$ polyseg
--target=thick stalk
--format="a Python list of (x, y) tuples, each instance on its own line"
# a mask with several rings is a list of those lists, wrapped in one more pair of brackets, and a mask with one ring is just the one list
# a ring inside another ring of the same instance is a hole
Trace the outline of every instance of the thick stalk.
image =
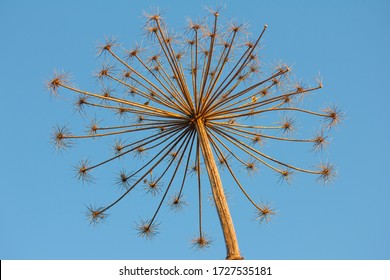
[(227, 254), (226, 260), (234, 260), (243, 259), (240, 254), (236, 235), (233, 223), (228, 206), (224, 192), (221, 180), (215, 160), (212, 151), (206, 130), (204, 120), (200, 117), (194, 121), (195, 126), (198, 133), (198, 137), (200, 142), (205, 163), (208, 174), (213, 196), (215, 204), (218, 214), (223, 232), (226, 246)]

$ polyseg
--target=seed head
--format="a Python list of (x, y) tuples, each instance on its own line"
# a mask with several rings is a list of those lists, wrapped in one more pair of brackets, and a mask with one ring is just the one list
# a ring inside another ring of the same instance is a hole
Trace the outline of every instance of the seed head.
[(131, 77), (133, 72), (130, 70), (123, 70), (122, 72), (122, 76), (121, 74), (123, 80), (125, 81), (130, 79)]
[(80, 113), (84, 113), (85, 111), (85, 107), (87, 104), (88, 97), (83, 95), (80, 95), (74, 103), (74, 104), (76, 111)]
[(125, 145), (123, 141), (121, 139), (117, 139), (116, 141), (115, 139), (115, 143), (113, 149), (116, 155), (120, 155), (123, 151)]
[(332, 183), (336, 175), (336, 171), (335, 166), (329, 163), (320, 163), (322, 164), (318, 165), (318, 173), (320, 174), (316, 181), (319, 181), (323, 183), (324, 184)]
[(303, 82), (296, 82), (294, 85), (295, 91), (298, 93), (303, 92), (305, 89), (305, 84), (304, 86)]
[(147, 155), (147, 151), (145, 147), (141, 145), (139, 145), (134, 151), (134, 157), (139, 158), (137, 159), (141, 159), (143, 158)]
[(344, 117), (342, 111), (335, 106), (331, 106), (324, 109), (323, 112), (327, 115), (326, 118), (328, 122), (327, 125), (328, 128), (331, 128), (341, 123), (342, 122)]
[(184, 206), (188, 205), (187, 204), (183, 199), (182, 195), (176, 194), (172, 196), (171, 199), (168, 204), (170, 207), (170, 209), (176, 212), (178, 212), (182, 210)]
[(100, 80), (102, 80), (108, 76), (112, 74), (112, 73), (115, 68), (114, 66), (111, 66), (107, 64), (103, 64), (105, 65), (102, 65), (101, 69), (96, 72), (95, 77), (99, 79)]
[(328, 137), (324, 135), (324, 131), (321, 131), (313, 140), (313, 150), (316, 152), (322, 151), (326, 148), (329, 143), (327, 140)]
[(172, 161), (170, 160), (177, 162), (179, 159), (179, 155), (180, 155), (178, 151), (173, 151), (169, 153), (168, 157), (168, 161)]
[(228, 160), (230, 157), (230, 155), (218, 155), (218, 159), (217, 163), (218, 167), (222, 169), (226, 167), (228, 162)]
[(58, 89), (63, 85), (68, 85), (69, 83), (70, 76), (68, 73), (55, 71), (52, 79), (48, 81), (46, 81), (46, 86), (48, 91), (49, 90), (51, 94), (56, 95), (58, 95)]
[(90, 136), (91, 134), (91, 136), (96, 134), (99, 128), (99, 124), (100, 122), (95, 119), (93, 119), (88, 127), (89, 128), (88, 131)]
[(264, 97), (270, 94), (269, 90), (267, 89), (269, 88), (263, 88), (265, 89), (261, 89), (260, 92), (261, 97)]
[(104, 222), (108, 216), (103, 210), (104, 210), (102, 207), (96, 208), (90, 205), (91, 206), (87, 206), (87, 208), (86, 215), (90, 223), (91, 224), (95, 226), (96, 225), (99, 223)]
[(91, 165), (89, 160), (81, 160), (77, 166), (75, 166), (76, 175), (77, 179), (81, 180), (84, 183), (90, 183), (94, 181), (94, 178), (91, 176), (90, 171)]
[(116, 183), (121, 189), (128, 190), (130, 187), (132, 182), (130, 174), (125, 171), (126, 170), (121, 170), (117, 176)]
[(159, 224), (154, 221), (152, 223), (149, 221), (141, 221), (136, 227), (139, 237), (145, 238), (149, 240), (153, 239), (158, 233), (158, 228)]
[(134, 121), (138, 124), (140, 124), (144, 123), (145, 119), (145, 116), (140, 114), (141, 115), (137, 115), (136, 117), (136, 121)]
[(97, 55), (99, 56), (108, 52), (114, 47), (119, 46), (119, 45), (114, 37), (106, 37), (105, 42), (98, 45), (98, 51)]
[(197, 173), (202, 173), (202, 169), (201, 171), (202, 168), (199, 166), (198, 165), (196, 162), (194, 162), (189, 166), (188, 170), (189, 174), (194, 175), (199, 174)]
[(114, 90), (108, 87), (105, 87), (103, 88), (101, 93), (103, 97), (112, 97), (112, 94), (110, 93), (114, 92)]
[(143, 52), (145, 50), (141, 45), (137, 44), (136, 45), (134, 48), (127, 51), (126, 52), (128, 56), (128, 59), (132, 60), (135, 57), (139, 56), (139, 54)]
[(144, 16), (147, 20), (147, 22), (156, 21), (160, 21), (162, 18), (162, 13), (159, 8), (154, 8), (152, 11), (148, 12), (144, 11), (143, 14)]
[(144, 189), (145, 189), (147, 193), (149, 193), (153, 196), (154, 196), (158, 195), (161, 191), (162, 186), (162, 182), (159, 181), (157, 177), (151, 175), (149, 179), (144, 179)]
[(116, 114), (119, 118), (123, 118), (127, 115), (126, 114), (131, 110), (125, 106), (121, 104), (116, 110), (115, 114), (116, 112)]
[(156, 37), (157, 31), (158, 33), (158, 28), (156, 26), (152, 25), (147, 25), (146, 27), (145, 25), (144, 31), (145, 29), (145, 34), (148, 38), (155, 39)]
[(296, 124), (295, 118), (291, 116), (284, 116), (280, 124), (281, 124), (281, 128), (284, 133), (288, 134), (294, 131), (295, 127), (295, 122)]
[(269, 204), (265, 204), (261, 203), (256, 210), (256, 220), (259, 220), (260, 223), (266, 222), (267, 223), (269, 222), (271, 217), (276, 214), (275, 210), (271, 208)]
[(279, 173), (279, 181), (281, 182), (285, 182), (289, 184), (291, 183), (292, 179), (292, 177), (294, 173), (291, 169), (287, 168), (284, 169), (277, 173)]
[(208, 248), (212, 243), (212, 241), (206, 237), (208, 236), (204, 234), (201, 234), (200, 236), (193, 239), (192, 242), (192, 246), (197, 250), (204, 250)]
[(251, 140), (251, 144), (253, 145), (260, 144), (258, 145), (263, 146), (264, 142), (264, 140), (262, 136), (258, 133), (255, 134), (257, 135), (253, 135)]
[(52, 134), (51, 139), (53, 142), (56, 149), (59, 150), (65, 149), (71, 147), (73, 144), (73, 142), (71, 138), (69, 138), (71, 135), (70, 130), (65, 126), (58, 126), (54, 128)]
[(248, 174), (249, 175), (251, 176), (258, 172), (258, 167), (257, 163), (259, 163), (255, 160), (253, 159), (251, 160), (250, 160), (244, 164), (245, 166), (245, 168)]
[(240, 33), (247, 34), (247, 32), (248, 24), (244, 23), (238, 23), (235, 19), (228, 24), (228, 26), (227, 30), (234, 33)]

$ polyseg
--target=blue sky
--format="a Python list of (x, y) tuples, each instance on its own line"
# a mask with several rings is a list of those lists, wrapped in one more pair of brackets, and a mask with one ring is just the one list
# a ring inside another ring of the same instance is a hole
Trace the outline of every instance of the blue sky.
[[(0, 259), (222, 259), (226, 256), (223, 239), (215, 210), (209, 205), (205, 206), (204, 229), (214, 242), (206, 251), (199, 252), (190, 247), (197, 231), (196, 202), (192, 197), (197, 194), (190, 187), (187, 195), (190, 204), (180, 213), (173, 213), (165, 209), (159, 217), (161, 228), (158, 237), (150, 241), (139, 238), (133, 227), (158, 201), (140, 190), (112, 209), (108, 221), (95, 227), (89, 225), (84, 214), (86, 205), (110, 201), (121, 194), (112, 184), (112, 168), (99, 173), (99, 179), (93, 185), (83, 185), (75, 179), (73, 167), (83, 157), (99, 158), (99, 153), (107, 154), (111, 142), (84, 142), (65, 152), (57, 153), (49, 141), (53, 125), (67, 123), (71, 127), (81, 128), (86, 121), (74, 112), (69, 94), (54, 99), (45, 89), (44, 81), (50, 78), (54, 69), (63, 69), (72, 73), (77, 85), (94, 90), (97, 84), (91, 75), (101, 63), (96, 56), (96, 44), (111, 34), (127, 47), (142, 41), (143, 11), (159, 6), (170, 27), (181, 33), (187, 16), (198, 18), (207, 14), (202, 5), (217, 6), (222, 1), (114, 1), (17, 1), (1, 1), (0, 8), (0, 28), (2, 40), (0, 47), (1, 120), (0, 171), (0, 208), (1, 212)], [(270, 202), (279, 212), (269, 224), (259, 224), (254, 218), (254, 211), (244, 199), (234, 192), (232, 182), (227, 181), (226, 185), (232, 185), (229, 200), (242, 254), (246, 259), (390, 259), (390, 202), (388, 124), (390, 119), (388, 81), (390, 74), (390, 33), (390, 4), (386, 1), (268, 1), (223, 1), (226, 8), (221, 13), (222, 20), (235, 19), (249, 23), (249, 31), (256, 35), (266, 23), (269, 27), (264, 37), (262, 58), (267, 64), (281, 59), (293, 65), (294, 73), (310, 83), (320, 71), (325, 88), (309, 98), (315, 110), (325, 104), (336, 104), (347, 114), (344, 123), (331, 133), (333, 141), (326, 152), (318, 156), (307, 153), (299, 154), (289, 146), (280, 148), (279, 152), (288, 158), (305, 158), (311, 164), (318, 162), (318, 158), (328, 159), (337, 165), (339, 175), (331, 186), (319, 185), (312, 176), (298, 175), (290, 185), (278, 183), (275, 174), (266, 171), (242, 181), (245, 186), (258, 189), (254, 193), (257, 200)]]

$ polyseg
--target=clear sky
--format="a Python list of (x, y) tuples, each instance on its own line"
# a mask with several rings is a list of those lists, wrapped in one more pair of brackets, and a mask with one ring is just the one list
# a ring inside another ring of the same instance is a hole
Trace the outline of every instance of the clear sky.
[[(199, 18), (205, 15), (204, 5), (214, 7), (222, 1), (125, 1), (78, 1), (17, 0), (0, 2), (0, 83), (1, 87), (0, 118), (2, 128), (0, 151), (0, 259), (223, 259), (225, 255), (223, 238), (215, 211), (209, 204), (204, 209), (204, 229), (214, 242), (209, 249), (199, 252), (190, 247), (197, 230), (197, 207), (191, 185), (186, 196), (190, 202), (180, 214), (164, 209), (159, 216), (160, 234), (153, 241), (139, 238), (134, 228), (137, 222), (154, 209), (159, 200), (139, 190), (111, 210), (107, 223), (90, 226), (84, 214), (85, 205), (107, 203), (122, 193), (112, 184), (113, 169), (103, 170), (94, 184), (84, 185), (76, 180), (73, 167), (82, 158), (98, 159), (100, 154), (107, 154), (112, 143), (107, 140), (84, 142), (65, 152), (57, 153), (50, 142), (52, 126), (65, 123), (72, 127), (81, 127), (87, 121), (74, 112), (69, 94), (55, 99), (45, 90), (44, 81), (50, 78), (55, 68), (71, 72), (77, 85), (93, 90), (97, 86), (92, 74), (101, 63), (96, 56), (96, 44), (111, 34), (127, 47), (142, 41), (143, 11), (158, 6), (172, 29), (182, 33), (186, 17)], [(315, 110), (326, 104), (336, 104), (347, 114), (344, 123), (331, 133), (332, 142), (325, 153), (313, 156), (308, 149), (298, 155), (290, 146), (278, 148), (289, 158), (305, 158), (314, 166), (321, 158), (336, 163), (338, 173), (336, 181), (327, 187), (315, 182), (315, 176), (298, 175), (290, 185), (281, 183), (272, 172), (262, 171), (258, 175), (243, 179), (242, 183), (251, 190), (257, 200), (270, 203), (279, 211), (269, 224), (259, 224), (250, 205), (234, 189), (233, 182), (225, 182), (231, 192), (229, 200), (242, 254), (246, 259), (390, 259), (390, 223), (389, 142), (390, 96), (388, 87), (390, 58), (390, 5), (388, 1), (282, 1), (228, 0), (223, 2), (222, 21), (233, 19), (249, 23), (248, 32), (258, 34), (265, 23), (269, 26), (264, 37), (262, 59), (266, 64), (282, 60), (292, 65), (297, 76), (310, 83), (320, 71), (325, 88), (310, 97)], [(124, 165), (130, 168), (136, 164), (131, 158)], [(210, 191), (205, 189), (204, 196), (208, 196)]]

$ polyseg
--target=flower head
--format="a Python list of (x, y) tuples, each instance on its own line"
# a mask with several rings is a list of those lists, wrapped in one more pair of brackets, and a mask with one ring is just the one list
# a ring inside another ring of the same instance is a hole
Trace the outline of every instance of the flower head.
[(188, 205), (187, 204), (183, 199), (182, 195), (180, 194), (176, 194), (172, 196), (170, 201), (169, 202), (170, 209), (176, 212), (178, 212), (182, 210), (184, 206)]
[(54, 144), (54, 145), (57, 150), (65, 149), (71, 147), (73, 144), (73, 142), (71, 138), (71, 133), (68, 127), (66, 126), (56, 126), (53, 130), (51, 138)]
[(280, 121), (281, 129), (282, 131), (287, 134), (292, 133), (294, 131), (296, 122), (295, 118), (291, 116), (283, 116), (281, 123)]
[(102, 54), (106, 54), (106, 53), (111, 51), (113, 47), (119, 46), (118, 42), (117, 42), (116, 38), (112, 37), (106, 37), (104, 43), (100, 43), (98, 46), (98, 51), (97, 55), (99, 56)]
[(334, 165), (329, 163), (320, 163), (322, 164), (318, 165), (318, 172), (319, 176), (317, 179), (317, 181), (323, 182), (323, 184), (327, 184), (333, 182), (334, 179), (336, 175), (336, 169)]
[(88, 104), (88, 98), (87, 96), (79, 95), (74, 103), (75, 109), (77, 112), (81, 113), (85, 113), (85, 108)]
[(248, 174), (249, 175), (251, 176), (257, 173), (258, 171), (258, 164), (256, 160), (254, 159), (252, 159), (244, 163), (245, 168)]
[(153, 239), (158, 233), (158, 223), (157, 223), (154, 221), (141, 221), (136, 227), (139, 236), (145, 238), (149, 240)]
[(344, 117), (342, 111), (336, 106), (332, 106), (324, 109), (323, 111), (326, 115), (325, 117), (328, 123), (327, 122), (327, 127), (330, 128), (331, 128), (339, 124), (343, 121)]
[(56, 95), (58, 94), (58, 90), (61, 86), (69, 84), (69, 81), (70, 77), (69, 73), (63, 72), (55, 71), (52, 79), (48, 81), (46, 81), (46, 86), (49, 91), (54, 95)]
[[(95, 77), (100, 80), (102, 80), (106, 78), (108, 78), (109, 75), (113, 74), (113, 72), (115, 68), (114, 66), (106, 64), (103, 64), (100, 69), (96, 72)], [(109, 96), (109, 94), (111, 92), (107, 92)], [(104, 92), (103, 95), (104, 97)]]
[(271, 217), (276, 214), (275, 210), (271, 208), (269, 204), (263, 204), (259, 205), (256, 211), (256, 220), (259, 220), (260, 223), (266, 222), (267, 223), (269, 222)]
[(212, 243), (212, 239), (211, 241), (205, 234), (201, 234), (201, 235), (197, 237), (192, 240), (192, 245), (195, 249), (200, 250), (204, 250), (208, 248)]
[(328, 137), (324, 135), (324, 131), (321, 131), (318, 135), (314, 137), (313, 142), (313, 150), (317, 152), (325, 149), (329, 143), (327, 140)]
[(294, 173), (291, 169), (287, 168), (285, 168), (278, 172), (279, 177), (279, 181), (288, 183), (289, 184), (291, 183), (292, 179), (292, 177)]
[(120, 155), (123, 151), (125, 148), (125, 142), (121, 139), (117, 139), (116, 138), (115, 143), (113, 147), (113, 150), (116, 155)]
[(123, 169), (124, 170), (121, 170), (117, 176), (116, 183), (119, 187), (125, 190), (128, 190), (130, 187), (132, 183), (132, 176)]
[(153, 196), (154, 196), (158, 195), (161, 191), (162, 186), (162, 182), (160, 182), (158, 177), (154, 176), (150, 176), (150, 178), (148, 179), (144, 179), (144, 189), (145, 189), (147, 193), (149, 193)]
[(92, 168), (91, 164), (89, 160), (81, 160), (77, 166), (75, 166), (76, 175), (77, 179), (78, 179), (84, 183), (90, 183), (94, 181), (94, 179), (90, 173), (91, 168)]
[(97, 208), (90, 205), (91, 206), (87, 206), (87, 210), (86, 215), (90, 223), (90, 224), (94, 225), (98, 225), (97, 224), (105, 221), (108, 216), (104, 211), (104, 208), (101, 207)]

